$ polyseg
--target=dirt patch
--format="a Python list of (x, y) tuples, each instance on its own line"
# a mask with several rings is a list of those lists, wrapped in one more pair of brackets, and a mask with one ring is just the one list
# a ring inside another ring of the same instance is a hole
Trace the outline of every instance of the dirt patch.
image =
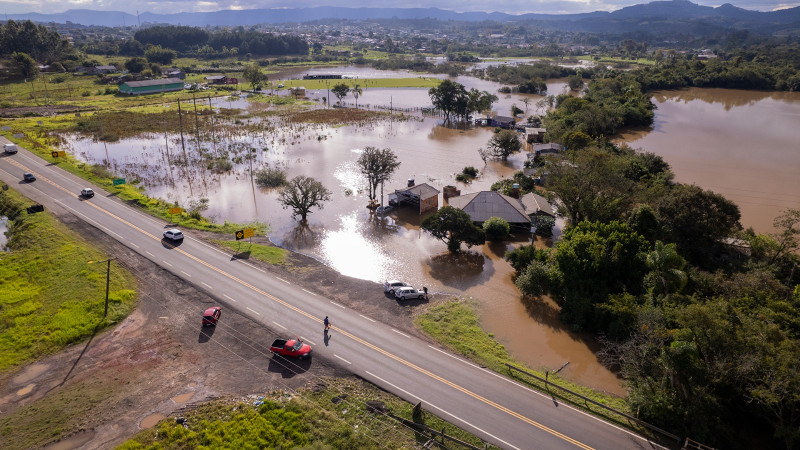
[[(167, 417), (195, 404), (219, 397), (239, 397), (275, 389), (293, 390), (327, 376), (347, 377), (351, 375), (335, 362), (318, 357), (304, 371), (292, 371), (275, 361), (264, 349), (282, 330), (265, 331), (263, 326), (238, 313), (235, 306), (214, 298), (157, 266), (69, 213), (54, 211), (65, 224), (87, 239), (100, 245), (138, 279), (139, 302), (136, 311), (118, 325), (62, 352), (10, 373), (0, 375), (0, 422), (15, 440), (8, 442), (8, 434), (0, 435), (0, 447), (7, 449), (37, 447), (60, 442), (73, 449), (72, 442), (84, 449), (106, 448), (118, 445), (145, 425), (148, 418)], [(384, 294), (380, 284), (343, 276), (313, 259), (292, 253), (286, 266), (273, 266), (253, 260), (249, 262), (275, 274), (413, 335), (425, 338), (413, 325), (411, 315), (414, 302), (400, 303)], [(225, 309), (225, 321), (214, 329), (202, 330), (196, 312), (214, 304), (222, 304)], [(209, 233), (192, 231), (192, 235), (218, 239), (226, 238)], [(253, 241), (270, 246), (268, 238), (260, 237)]]
[(78, 111), (82, 109), (81, 107), (73, 105), (54, 105), (52, 106), (38, 106), (16, 107), (0, 108), (0, 117), (12, 117), (35, 116), (52, 116), (60, 113)]

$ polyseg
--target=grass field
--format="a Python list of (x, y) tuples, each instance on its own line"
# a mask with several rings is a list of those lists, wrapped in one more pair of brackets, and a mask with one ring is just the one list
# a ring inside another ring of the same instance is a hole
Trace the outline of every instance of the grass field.
[(9, 245), (11, 252), (0, 252), (0, 355), (0, 373), (47, 355), (52, 354), (73, 343), (86, 339), (94, 333), (125, 318), (135, 308), (135, 280), (128, 272), (112, 262), (111, 271), (108, 318), (103, 318), (107, 264), (88, 262), (108, 260), (107, 256), (60, 223), (47, 212), (28, 214), (24, 208), (32, 203), (13, 190), (0, 191), (0, 214), (11, 218)]
[[(512, 364), (544, 378), (545, 371), (529, 368), (512, 358), (503, 346), (480, 328), (479, 319), (473, 307), (466, 301), (456, 299), (447, 302), (431, 305), (422, 313), (415, 317), (415, 324), (439, 342), (474, 361), (499, 373), (509, 373), (506, 363)], [(551, 374), (549, 380), (600, 403), (629, 414), (629, 409), (624, 399), (607, 395), (573, 383)], [(514, 377), (523, 376), (525, 382), (543, 392), (549, 392), (543, 382), (515, 373)], [(574, 404), (583, 406), (583, 401), (568, 394), (562, 395), (558, 390), (550, 389), (549, 391)], [(622, 418), (599, 408), (591, 407), (593, 413), (621, 422)]]
[(270, 264), (281, 265), (286, 264), (288, 250), (277, 247), (249, 243), (246, 241), (236, 241), (214, 240), (214, 242), (227, 248), (239, 254), (245, 254), (250, 257), (263, 261)]
[[(429, 433), (415, 431), (408, 425), (401, 423), (402, 418), (411, 421), (413, 406), (371, 384), (355, 379), (327, 379), (316, 381), (314, 389), (302, 389), (297, 392), (272, 391), (247, 403), (218, 401), (206, 404), (183, 415), (187, 422), (186, 428), (171, 419), (163, 420), (157, 428), (141, 432), (118, 448), (123, 450), (166, 448), (292, 448), (319, 449), (400, 449), (421, 448), (431, 437)], [(481, 440), (426, 412), (421, 422), (431, 428), (476, 446), (483, 448)], [(366, 402), (384, 402), (387, 413), (367, 410)], [(447, 448), (464, 448), (456, 445)]]

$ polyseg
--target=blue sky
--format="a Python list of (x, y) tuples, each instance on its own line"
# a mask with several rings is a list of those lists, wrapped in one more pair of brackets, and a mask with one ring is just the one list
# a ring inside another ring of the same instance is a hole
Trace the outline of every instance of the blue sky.
[[(135, 14), (137, 10), (141, 12), (166, 13), (183, 12), (205, 12), (226, 9), (291, 8), (322, 6), (376, 7), (434, 7), (456, 11), (497, 11), (511, 13), (576, 13), (596, 11), (612, 11), (627, 6), (639, 3), (647, 3), (649, 0), (503, 0), (492, 2), (481, 0), (407, 0), (400, 2), (393, 0), (239, 0), (104, 0), (0, 0), (0, 14), (7, 13), (11, 14), (33, 12), (48, 13), (65, 11), (71, 9), (89, 9), (109, 11), (122, 11)], [(693, 0), (693, 3), (709, 6), (718, 6), (726, 2), (745, 9), (764, 11), (800, 6), (800, 0)]]

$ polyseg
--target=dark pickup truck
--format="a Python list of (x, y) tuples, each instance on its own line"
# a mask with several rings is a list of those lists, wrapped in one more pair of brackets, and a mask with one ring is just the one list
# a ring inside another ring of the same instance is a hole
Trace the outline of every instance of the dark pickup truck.
[(271, 352), (286, 356), (296, 357), (302, 359), (310, 355), (312, 349), (309, 345), (304, 343), (299, 339), (293, 339), (289, 340), (285, 339), (276, 339), (269, 348)]

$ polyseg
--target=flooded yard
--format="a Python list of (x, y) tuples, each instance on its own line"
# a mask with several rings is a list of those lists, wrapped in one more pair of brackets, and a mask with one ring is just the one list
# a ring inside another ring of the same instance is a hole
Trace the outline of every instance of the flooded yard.
[[(105, 145), (76, 135), (64, 136), (67, 149), (88, 163), (109, 164), (111, 171), (140, 182), (147, 194), (188, 205), (191, 200), (208, 199), (206, 215), (220, 221), (263, 221), (270, 225), (269, 237), (277, 244), (312, 256), (346, 275), (378, 282), (394, 277), (435, 291), (476, 298), (483, 326), (518, 359), (530, 365), (554, 370), (569, 363), (560, 373), (578, 383), (624, 395), (619, 379), (597, 361), (590, 339), (567, 330), (558, 320), (556, 307), (551, 301), (524, 302), (512, 281), (513, 270), (502, 257), (509, 248), (532, 242), (529, 235), (519, 236), (512, 242), (480, 246), (457, 256), (447, 254), (445, 245), (419, 230), (422, 217), (410, 208), (396, 209), (382, 219), (366, 209), (367, 195), (355, 161), (365, 146), (393, 149), (402, 165), (384, 188), (384, 198), (411, 179), (418, 183), (428, 183), (441, 191), (445, 185), (456, 185), (463, 194), (488, 189), (492, 183), (521, 169), (526, 155), (513, 155), (507, 162), (482, 161), (477, 151), (492, 136), (492, 128), (457, 130), (441, 127), (437, 118), (409, 117), (382, 117), (345, 126), (292, 122), (280, 116), (263, 119), (255, 114), (271, 107), (233, 98), (215, 100), (215, 108), (237, 108), (251, 112), (238, 122), (219, 123), (216, 133), (192, 133), (193, 116), (186, 116), (184, 136), (158, 132)], [(800, 166), (797, 127), (787, 123), (800, 117), (800, 97), (750, 93), (750, 100), (732, 103), (724, 99), (726, 91), (693, 90), (658, 94), (655, 99), (658, 107), (654, 129), (625, 135), (627, 143), (662, 155), (672, 165), (679, 181), (696, 183), (733, 199), (742, 207), (744, 223), (761, 231), (780, 210), (800, 202), (800, 186), (789, 176)], [(289, 178), (302, 174), (316, 178), (334, 193), (323, 210), (312, 210), (307, 227), (298, 225), (280, 205), (275, 191), (257, 189), (250, 173), (264, 167), (282, 167)], [(390, 89), (366, 88), (358, 104), (412, 107), (431, 105), (426, 89)], [(458, 81), (471, 88), (496, 92), (500, 84), (460, 76)], [(501, 95), (495, 110), (506, 116), (512, 103), (524, 108), (519, 95)], [(409, 74), (348, 67), (355, 77), (408, 76)], [(458, 183), (454, 176), (466, 166), (476, 166), (481, 175), (470, 184)], [(218, 174), (207, 161), (226, 152), (234, 168)], [(295, 78), (305, 73), (337, 73), (335, 68), (296, 70)], [(564, 90), (563, 81), (547, 85), (550, 95)], [(309, 97), (319, 99), (328, 92), (309, 92)], [(388, 301), (376, 287), (375, 301)], [(540, 97), (532, 96), (531, 107)], [(537, 239), (536, 246), (547, 244)]]

